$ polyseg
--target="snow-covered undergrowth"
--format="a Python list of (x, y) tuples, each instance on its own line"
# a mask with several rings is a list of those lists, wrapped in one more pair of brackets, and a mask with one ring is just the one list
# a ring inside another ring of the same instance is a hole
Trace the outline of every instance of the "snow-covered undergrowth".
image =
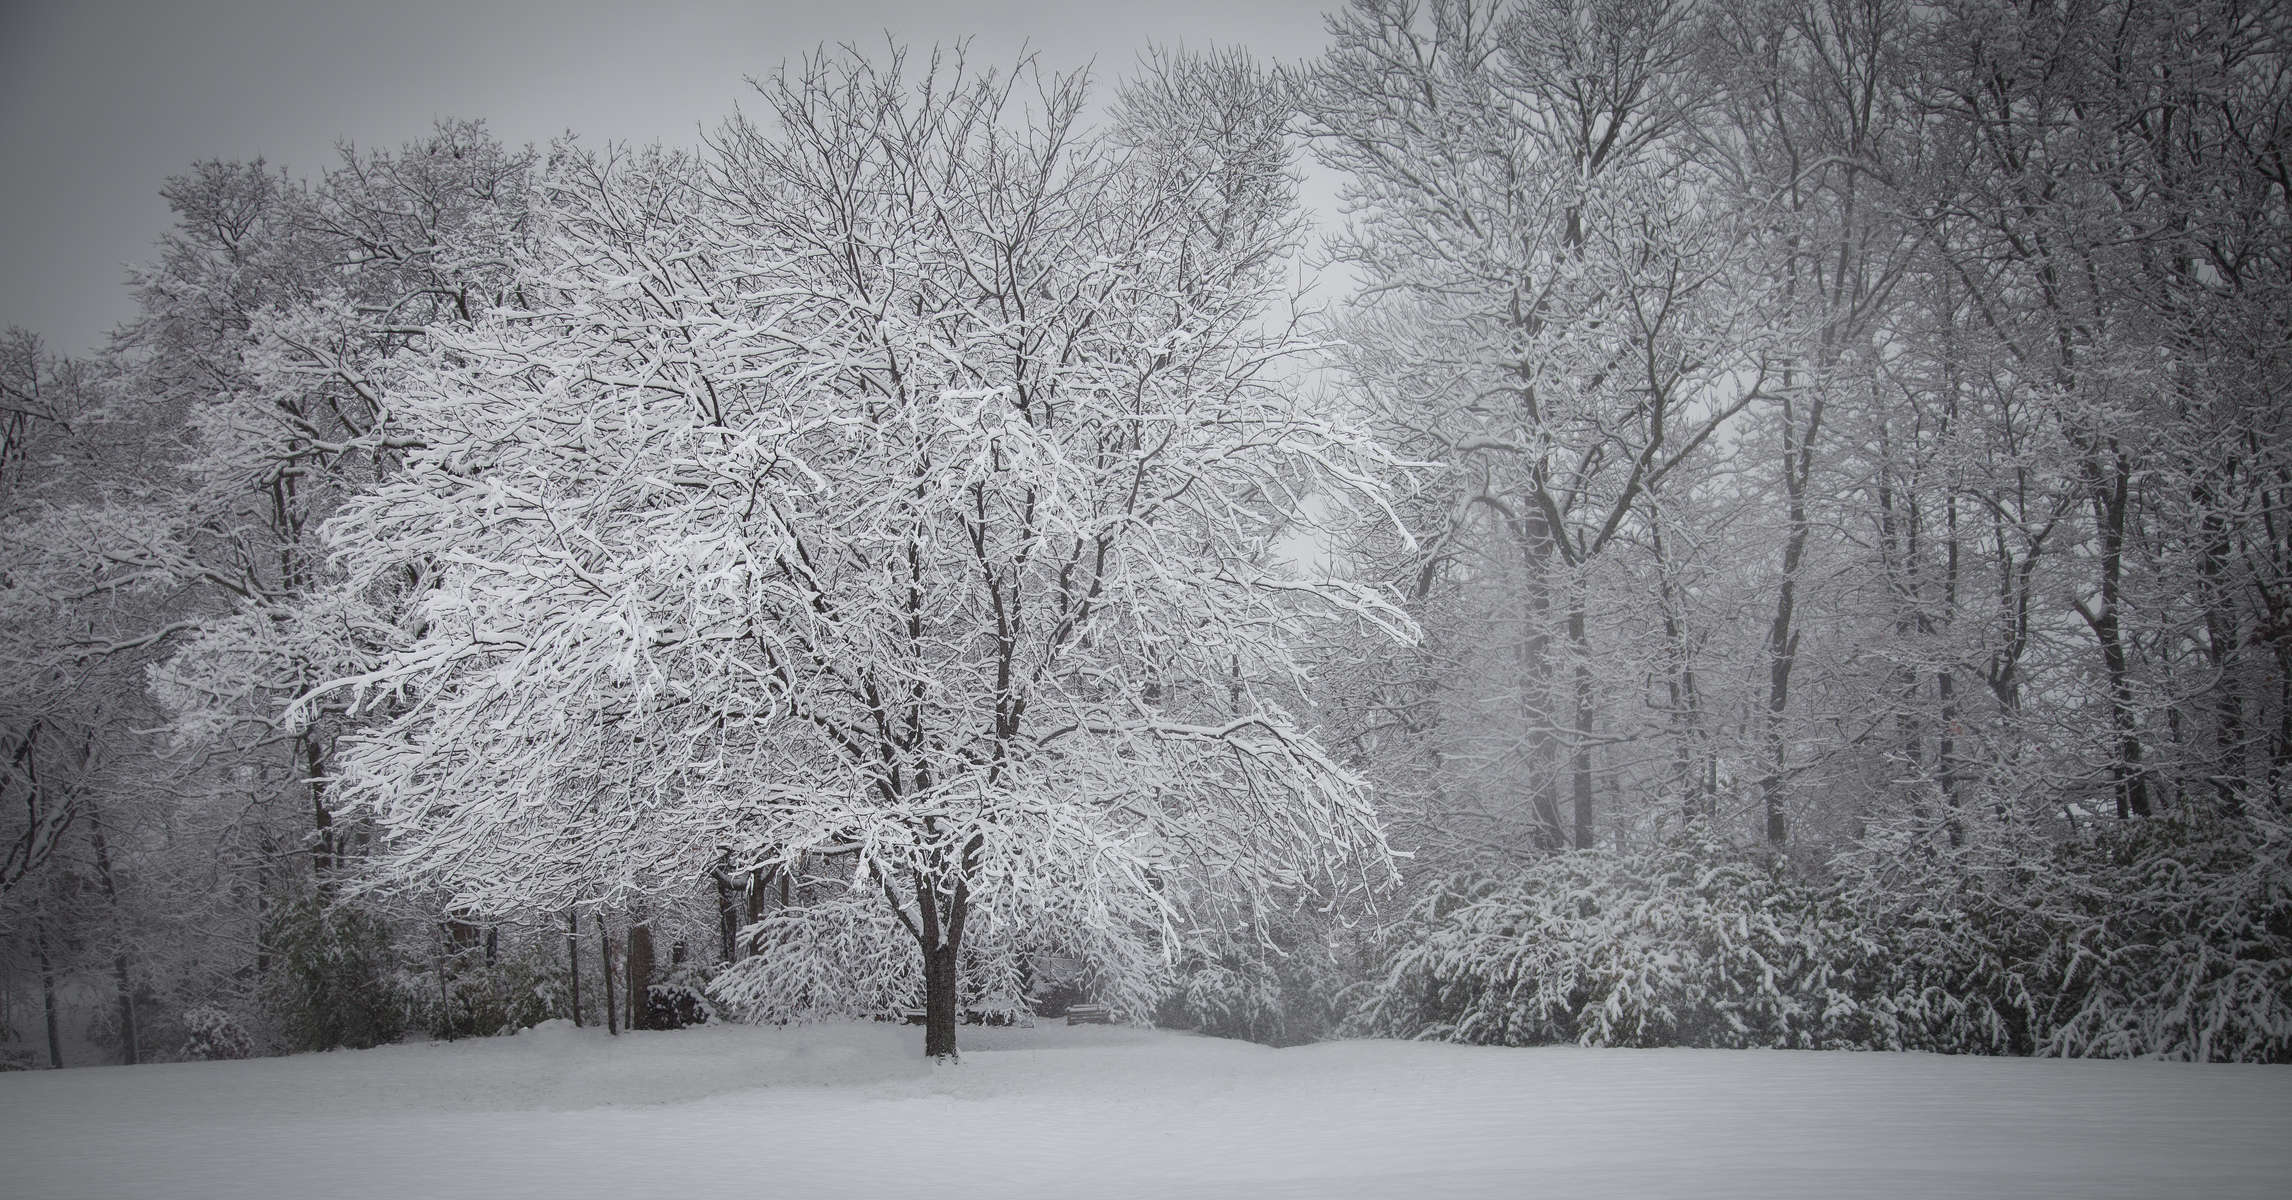
[(2266, 1067), (1871, 1054), (1483, 1047), (1368, 1041), (1275, 1050), (1245, 1043), (1121, 1028), (966, 1029), (960, 1066), (928, 1067), (910, 1028), (862, 1024), (782, 1028), (724, 1026), (619, 1037), (553, 1024), (509, 1038), (258, 1060), (0, 1075), (0, 1153), (15, 1198), (392, 1197), (788, 1196), (965, 1198), (1574, 1196), (1581, 1197), (2276, 1196), (2292, 1167), (2281, 1114), (2292, 1110), (2292, 1071)]
[(2048, 846), (1976, 842), (1956, 849), (1875, 841), (1810, 879), (1775, 861), (1692, 840), (1636, 853), (1589, 851), (1558, 855), (1498, 875), (1461, 875), (1431, 886), (1385, 934), (1381, 963), (1350, 1017), (1354, 1031), (1484, 1044), (1868, 1049), (2257, 1062), (2292, 1062), (2292, 835), (2270, 823), (2157, 819)]

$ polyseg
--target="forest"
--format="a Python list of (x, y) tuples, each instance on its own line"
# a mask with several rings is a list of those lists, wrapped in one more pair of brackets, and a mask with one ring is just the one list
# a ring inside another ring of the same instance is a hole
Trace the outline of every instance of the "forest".
[[(0, 338), (0, 1069), (215, 1059), (498, 1034), (556, 1019), (628, 1029), (869, 1017), (920, 1024), (924, 1054), (951, 1060), (966, 1029), (1065, 1011), (1285, 1045), (1345, 1037), (2292, 1063), (2292, 10), (2260, 0), (1334, 0), (1317, 59), (1166, 48), (1121, 71), (922, 47), (760, 48), (754, 96), (689, 145), (505, 145), (471, 118), (319, 165), (197, 160), (160, 185), (175, 224), (131, 276), (135, 313), (93, 354), (61, 357), (24, 329)], [(1300, 201), (1308, 175), (1335, 181), (1331, 211)]]

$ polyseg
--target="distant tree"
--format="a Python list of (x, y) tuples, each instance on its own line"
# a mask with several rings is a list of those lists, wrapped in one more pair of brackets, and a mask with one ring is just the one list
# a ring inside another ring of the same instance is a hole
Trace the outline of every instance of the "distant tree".
[[(12, 943), (44, 930), (62, 977), (102, 975), (118, 995), (100, 1032), (131, 1062), (149, 1045), (174, 1045), (165, 1022), (192, 1007), (222, 1005), (249, 1019), (272, 954), (261, 933), (297, 895), (328, 885), (358, 832), (336, 828), (323, 781), (334, 715), (288, 729), (274, 722), (283, 699), (356, 662), (387, 627), (365, 609), (302, 606), (323, 573), (314, 531), (348, 486), (389, 470), (398, 451), (364, 373), (438, 324), (499, 300), (487, 287), (522, 211), (527, 156), (506, 151), (472, 124), (443, 124), (421, 143), (389, 154), (344, 150), (340, 167), (307, 185), (259, 163), (198, 163), (162, 189), (178, 221), (134, 279), (139, 315), (85, 361), (55, 360), (21, 332), (0, 340), (0, 753), (1, 929)], [(157, 1042), (137, 995), (165, 1000)], [(16, 886), (52, 867), (68, 886)], [(14, 919), (37, 903), (39, 923)]]
[(1498, 855), (1596, 844), (1603, 745), (1632, 741), (1625, 696), (1638, 686), (1644, 557), (1663, 492), (1681, 490), (1724, 426), (1765, 393), (1761, 288), (1740, 270), (1742, 229), (1692, 145), (1709, 93), (1696, 79), (1705, 29), (1698, 6), (1673, 0), (1358, 0), (1331, 21), (1332, 47), (1312, 72), (1312, 129), (1321, 160), (1345, 173), (1346, 222), (1331, 243), (1365, 285), (1341, 315), (1341, 364), (1400, 453), (1438, 468), (1407, 510), (1416, 543), (1365, 551), (1365, 569), (1404, 588), (1428, 627), (1420, 661), (1395, 668), (1379, 705), (1415, 739), (1430, 742), (1438, 765), (1399, 786), (1425, 794), (1435, 840)]

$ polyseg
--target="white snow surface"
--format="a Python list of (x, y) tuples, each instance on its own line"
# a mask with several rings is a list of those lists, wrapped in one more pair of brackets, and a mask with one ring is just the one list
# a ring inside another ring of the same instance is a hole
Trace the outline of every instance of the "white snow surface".
[(509, 1038), (268, 1059), (0, 1075), (0, 1194), (33, 1198), (512, 1197), (995, 1197), (1697, 1197), (2283, 1197), (2292, 1186), (2292, 1068), (2161, 1063), (1961, 1058), (1903, 1054), (1469, 1047), (1365, 1040), (1278, 1050), (1223, 1040), (1123, 1028), (962, 1029), (962, 1063), (934, 1068), (919, 1057), (920, 1030), (895, 1026), (715, 1027), (614, 1037), (559, 1022)]

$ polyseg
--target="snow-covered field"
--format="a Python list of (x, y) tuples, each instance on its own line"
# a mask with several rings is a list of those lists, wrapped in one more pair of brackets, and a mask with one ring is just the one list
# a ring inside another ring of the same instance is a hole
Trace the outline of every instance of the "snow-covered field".
[(558, 1025), (510, 1038), (262, 1060), (0, 1075), (0, 1170), (13, 1198), (513, 1197), (933, 1197), (1592, 1197), (2283, 1197), (2292, 1186), (2292, 1068), (1833, 1053), (1499, 1049), (1358, 1041), (1283, 1050), (1168, 1033), (1091, 1027), (963, 1031), (964, 1062), (935, 1070), (918, 1059), (919, 1030), (865, 1025), (800, 1029), (713, 1028), (607, 1037)]

